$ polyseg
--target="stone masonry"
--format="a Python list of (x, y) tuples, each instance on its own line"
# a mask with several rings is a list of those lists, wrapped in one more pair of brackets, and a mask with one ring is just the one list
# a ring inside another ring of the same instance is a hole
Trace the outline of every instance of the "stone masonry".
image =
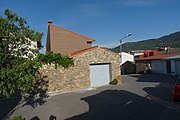
[(74, 62), (74, 66), (68, 68), (58, 67), (59, 68), (55, 69), (54, 65), (43, 65), (43, 66), (40, 71), (43, 75), (47, 76), (48, 82), (49, 80), (48, 87), (48, 91), (58, 91), (58, 92), (86, 88), (90, 87), (90, 64), (109, 63), (111, 64), (111, 80), (116, 79), (118, 79), (121, 85), (120, 75), (120, 71), (119, 56), (118, 54), (104, 48), (98, 47), (94, 47), (96, 48), (85, 51), (82, 53), (73, 56)]

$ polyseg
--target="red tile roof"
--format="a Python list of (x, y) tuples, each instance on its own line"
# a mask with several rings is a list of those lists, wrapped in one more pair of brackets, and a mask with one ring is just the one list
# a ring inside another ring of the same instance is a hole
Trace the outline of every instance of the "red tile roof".
[(154, 56), (147, 57), (143, 58), (137, 59), (137, 61), (150, 60), (158, 60), (169, 57), (180, 55), (180, 53), (178, 54), (167, 54)]
[(112, 52), (116, 54), (119, 54), (117, 53), (116, 53), (106, 48), (98, 46), (95, 46), (85, 49), (77, 51), (69, 55), (70, 58), (72, 58), (76, 56), (84, 53), (95, 49), (98, 48), (100, 48), (106, 50), (110, 52)]
[(77, 35), (86, 39), (87, 39), (88, 42), (92, 42), (96, 41), (92, 38), (79, 34), (74, 32), (61, 27), (57, 26), (53, 24), (49, 24), (49, 25), (61, 30), (72, 33), (73, 34)]

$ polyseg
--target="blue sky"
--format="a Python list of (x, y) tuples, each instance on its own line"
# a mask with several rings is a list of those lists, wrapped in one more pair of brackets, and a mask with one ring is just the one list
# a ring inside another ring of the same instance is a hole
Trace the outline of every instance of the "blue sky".
[(132, 32), (132, 36), (125, 39), (122, 41), (125, 42), (136, 41), (153, 38), (157, 38), (180, 30), (180, 0), (0, 0), (0, 13), (1, 17), (4, 13), (4, 10), (8, 8), (15, 12), (19, 15), (27, 19), (29, 24), (31, 28), (44, 33), (42, 41), (44, 46), (46, 41), (47, 27), (47, 21), (52, 19), (54, 24), (73, 31), (87, 36), (95, 39), (96, 41), (93, 45), (100, 45), (106, 47), (114, 47), (119, 44), (118, 40), (123, 37)]

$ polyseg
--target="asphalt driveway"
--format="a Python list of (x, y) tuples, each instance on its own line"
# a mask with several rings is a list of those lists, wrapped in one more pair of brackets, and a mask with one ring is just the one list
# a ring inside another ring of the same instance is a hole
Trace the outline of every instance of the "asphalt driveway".
[(5, 101), (0, 102), (0, 109), (1, 119), (6, 116), (4, 114), (10, 113), (5, 117), (12, 117), (16, 115), (20, 115), (24, 116), (28, 120), (52, 120), (56, 118), (58, 120), (112, 120), (180, 120), (180, 103), (172, 103), (172, 88), (176, 77), (166, 75), (154, 74), (145, 74), (141, 75), (137, 74), (127, 75), (122, 76), (123, 85), (110, 86), (110, 85), (98, 88), (91, 90), (82, 90), (74, 92), (61, 94), (49, 97), (42, 100), (38, 100), (35, 102), (20, 101), (16, 99), (15, 100)]

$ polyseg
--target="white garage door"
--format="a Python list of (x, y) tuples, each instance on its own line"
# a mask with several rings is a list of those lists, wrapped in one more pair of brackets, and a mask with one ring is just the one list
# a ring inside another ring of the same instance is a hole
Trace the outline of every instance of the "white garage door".
[(176, 74), (180, 75), (180, 61), (176, 61)]
[(90, 82), (92, 87), (96, 87), (105, 85), (109, 84), (110, 80), (110, 64), (97, 64), (95, 65), (90, 65)]

